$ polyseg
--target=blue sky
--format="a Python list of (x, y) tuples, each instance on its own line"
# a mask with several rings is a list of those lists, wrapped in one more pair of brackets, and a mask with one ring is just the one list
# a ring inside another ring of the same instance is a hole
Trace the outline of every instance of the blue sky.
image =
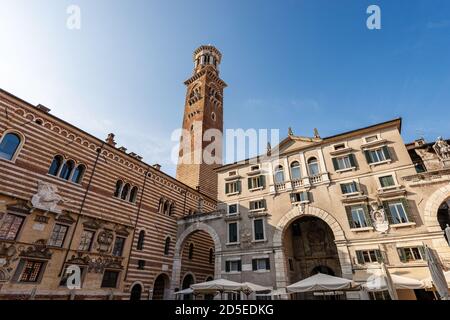
[[(450, 2), (446, 0), (371, 0), (223, 1), (67, 0), (0, 0), (0, 87), (34, 104), (42, 103), (52, 109), (52, 113), (103, 139), (110, 132), (115, 132), (117, 143), (143, 156), (148, 163), (162, 163), (164, 171), (174, 175), (175, 165), (170, 160), (172, 147), (171, 133), (181, 125), (185, 93), (183, 81), (192, 75), (192, 51), (201, 44), (213, 44), (223, 52), (221, 76), (229, 85), (225, 92), (225, 128), (280, 128), (283, 137), (292, 126), (296, 135), (312, 135), (315, 126), (323, 137), (398, 117), (403, 117), (403, 136), (406, 142), (423, 135), (429, 142), (439, 135), (450, 136)], [(380, 5), (382, 14), (382, 29), (373, 31), (366, 29), (366, 8), (372, 4)], [(73, 3), (81, 8), (81, 30), (66, 29), (67, 7)]]

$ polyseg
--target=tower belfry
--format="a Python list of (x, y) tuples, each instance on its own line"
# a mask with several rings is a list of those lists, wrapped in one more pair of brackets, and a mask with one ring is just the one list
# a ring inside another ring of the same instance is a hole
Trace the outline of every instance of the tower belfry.
[(180, 181), (196, 189), (215, 199), (217, 198), (217, 175), (213, 170), (222, 164), (223, 105), (223, 91), (227, 85), (219, 76), (219, 71), (222, 55), (218, 49), (210, 45), (204, 45), (196, 49), (193, 56), (194, 66), (193, 75), (185, 83), (187, 90), (182, 127), (183, 133), (180, 142), (180, 150), (176, 178)]

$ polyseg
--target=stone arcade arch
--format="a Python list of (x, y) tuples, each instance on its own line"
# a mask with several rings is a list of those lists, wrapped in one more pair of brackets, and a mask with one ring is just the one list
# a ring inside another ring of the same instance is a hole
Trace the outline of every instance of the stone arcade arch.
[(353, 275), (352, 272), (352, 264), (348, 249), (346, 245), (346, 239), (343, 229), (334, 217), (325, 211), (317, 207), (306, 205), (302, 206), (296, 206), (286, 213), (279, 221), (275, 229), (273, 239), (273, 243), (275, 255), (276, 281), (277, 288), (283, 288), (287, 286), (287, 273), (285, 257), (283, 250), (283, 244), (284, 234), (293, 221), (301, 217), (310, 216), (316, 217), (324, 221), (331, 229), (334, 236), (337, 249), (343, 277), (351, 279)]
[(181, 257), (183, 245), (190, 235), (194, 233), (199, 231), (203, 231), (209, 234), (214, 243), (214, 252), (216, 253), (214, 262), (214, 277), (216, 278), (220, 277), (221, 269), (221, 256), (217, 253), (221, 253), (221, 246), (220, 239), (216, 231), (210, 226), (202, 222), (195, 222), (183, 231), (182, 233), (178, 238), (175, 246), (174, 253), (173, 268), (171, 282), (170, 296), (174, 299), (174, 293), (176, 288), (180, 286), (181, 276)]
[(424, 224), (428, 227), (428, 231), (431, 232), (441, 231), (441, 228), (439, 224), (437, 216), (439, 208), (442, 204), (450, 198), (450, 184), (447, 184), (434, 192), (428, 199), (425, 206), (424, 215)]

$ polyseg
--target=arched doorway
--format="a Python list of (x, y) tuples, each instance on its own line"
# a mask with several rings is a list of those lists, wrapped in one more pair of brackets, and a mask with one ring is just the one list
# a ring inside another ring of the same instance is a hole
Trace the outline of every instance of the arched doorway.
[[(443, 202), (439, 208), (438, 210), (437, 217), (438, 222), (442, 230), (443, 230), (447, 229), (445, 228), (450, 225), (450, 201), (448, 200), (444, 202)], [(448, 242), (448, 237), (445, 233), (444, 236)]]
[(133, 285), (132, 289), (131, 290), (130, 300), (135, 301), (141, 300), (142, 290), (143, 290), (141, 285), (137, 283), (138, 284)]
[(164, 274), (160, 274), (155, 280), (154, 282), (153, 295), (152, 299), (155, 300), (163, 300), (165, 299), (167, 294), (167, 290), (169, 286), (169, 280), (168, 276)]
[[(194, 276), (193, 278), (192, 274), (187, 274), (183, 279), (182, 286), (182, 290), (190, 288), (191, 285), (195, 283)], [(193, 294), (185, 294), (183, 298), (183, 300), (193, 300)]]
[(314, 268), (311, 273), (311, 276), (320, 273), (325, 274), (333, 276), (335, 276), (335, 274), (333, 270), (330, 267), (321, 265)]
[[(292, 221), (284, 233), (283, 246), (285, 251), (287, 276), (288, 284), (291, 284), (311, 276), (320, 272), (334, 276), (342, 276), (341, 266), (333, 232), (329, 226), (322, 219), (312, 216), (302, 216)], [(297, 294), (294, 299), (309, 300), (316, 299), (317, 296), (310, 294)]]
[(171, 289), (173, 293), (179, 288), (183, 288), (184, 276), (188, 273), (192, 273), (194, 280), (200, 282), (204, 282), (209, 275), (219, 275), (221, 271), (221, 256), (214, 253), (221, 252), (221, 248), (220, 239), (216, 231), (210, 226), (202, 222), (196, 222), (184, 230), (179, 236), (175, 246), (174, 255), (174, 261), (171, 282)]

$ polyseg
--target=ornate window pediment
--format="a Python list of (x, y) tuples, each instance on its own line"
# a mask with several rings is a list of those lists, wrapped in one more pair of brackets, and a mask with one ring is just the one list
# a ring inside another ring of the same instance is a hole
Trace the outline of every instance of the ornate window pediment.
[(41, 240), (36, 241), (33, 245), (28, 247), (23, 251), (20, 254), (21, 257), (36, 258), (49, 260), (52, 256), (52, 251), (48, 248), (46, 240), (41, 239)]
[(101, 228), (102, 227), (102, 223), (95, 219), (91, 219), (91, 218), (82, 223), (84, 227), (84, 228), (89, 229), (96, 230)]

